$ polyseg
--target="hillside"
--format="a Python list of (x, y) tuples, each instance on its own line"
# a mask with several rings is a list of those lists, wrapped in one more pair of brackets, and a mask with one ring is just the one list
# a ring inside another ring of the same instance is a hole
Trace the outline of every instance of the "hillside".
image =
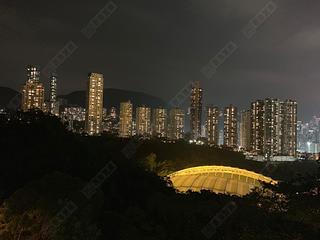
[[(166, 106), (166, 102), (161, 99), (144, 93), (124, 90), (109, 88), (104, 90), (104, 107), (108, 108), (115, 107), (119, 108), (120, 102), (122, 102), (130, 100), (134, 106), (147, 105), (151, 107)], [(85, 107), (86, 103), (86, 91), (76, 91), (69, 94), (58, 96), (66, 101), (66, 105), (76, 105), (80, 106)]]
[[(157, 97), (140, 92), (129, 91), (125, 90), (115, 89), (110, 88), (104, 90), (104, 107), (108, 108), (108, 109), (114, 106), (119, 108), (120, 102), (126, 101), (130, 100), (134, 106), (147, 105), (151, 107), (166, 106), (166, 102), (161, 99)], [(74, 105), (85, 107), (86, 103), (86, 91), (75, 91), (71, 93), (64, 95), (60, 95), (58, 98), (63, 100), (63, 105), (67, 106)], [(13, 98), (19, 93), (12, 89), (5, 87), (0, 87), (0, 107), (6, 107), (12, 98)]]
[(19, 94), (18, 92), (10, 88), (4, 87), (0, 87), (0, 107), (2, 108), (7, 107), (10, 101)]

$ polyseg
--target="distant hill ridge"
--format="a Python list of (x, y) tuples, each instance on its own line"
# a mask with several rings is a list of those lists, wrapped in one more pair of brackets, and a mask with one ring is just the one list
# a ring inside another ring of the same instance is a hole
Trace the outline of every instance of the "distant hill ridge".
[(4, 87), (0, 87), (0, 107), (2, 108), (7, 107), (11, 100), (15, 98), (15, 97), (20, 93), (10, 88)]
[[(113, 107), (119, 108), (120, 102), (128, 101), (130, 100), (135, 107), (139, 106), (144, 105), (154, 108), (159, 106), (166, 107), (167, 103), (160, 98), (147, 94), (140, 92), (131, 91), (111, 88), (106, 88), (108, 89), (104, 89), (104, 107), (108, 109)], [(68, 94), (58, 96), (59, 99), (63, 99), (63, 103), (67, 106), (74, 105), (84, 107), (86, 106), (86, 90), (80, 91), (75, 91)], [(0, 107), (5, 107), (9, 104), (10, 100), (16, 96), (16, 95), (20, 93), (10, 88), (4, 87), (0, 87)]]

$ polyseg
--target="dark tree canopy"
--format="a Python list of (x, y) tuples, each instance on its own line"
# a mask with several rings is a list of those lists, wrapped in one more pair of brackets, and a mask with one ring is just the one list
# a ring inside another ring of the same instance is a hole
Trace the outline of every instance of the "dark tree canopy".
[[(55, 234), (53, 239), (197, 239), (208, 239), (202, 232), (210, 221), (221, 215), (221, 211), (232, 203), (237, 207), (212, 229), (214, 239), (242, 239), (246, 240), (257, 239), (319, 239), (320, 227), (320, 204), (317, 165), (313, 163), (296, 163), (279, 165), (269, 174), (283, 182), (278, 186), (266, 186), (242, 198), (205, 192), (181, 194), (176, 193), (164, 177), (159, 177), (157, 173), (163, 176), (170, 172), (192, 166), (214, 164), (229, 165), (258, 171), (264, 167), (261, 163), (249, 162), (240, 154), (221, 149), (191, 146), (183, 142), (175, 144), (165, 144), (155, 140), (139, 143), (138, 151), (128, 160), (123, 153), (123, 149), (131, 140), (118, 139), (112, 136), (86, 137), (67, 132), (58, 119), (38, 112), (12, 114), (9, 121), (3, 118), (0, 123), (1, 162), (0, 175), (0, 239), (50, 239), (45, 235), (39, 235), (44, 226), (71, 200), (77, 206), (77, 210), (70, 215)], [(111, 161), (117, 168), (110, 176), (103, 180), (100, 186), (89, 199), (80, 191)]]

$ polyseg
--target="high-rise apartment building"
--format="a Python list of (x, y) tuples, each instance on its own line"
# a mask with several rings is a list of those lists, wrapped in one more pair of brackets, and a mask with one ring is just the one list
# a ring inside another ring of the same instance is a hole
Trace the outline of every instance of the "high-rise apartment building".
[(251, 104), (251, 137), (250, 142), (251, 140), (251, 145), (250, 150), (254, 153), (258, 155), (263, 155), (264, 145), (264, 126), (265, 122), (264, 117), (265, 108), (264, 101), (262, 100), (257, 100)]
[(240, 147), (247, 151), (249, 151), (251, 146), (251, 110), (245, 110), (247, 111), (242, 111), (240, 114), (240, 139)]
[(39, 82), (40, 80), (40, 72), (39, 68), (33, 65), (28, 65), (27, 68), (27, 80), (30, 81)]
[(185, 115), (183, 110), (178, 108), (174, 108), (170, 110), (169, 115), (168, 137), (170, 140), (174, 140), (183, 139), (184, 137), (184, 127)]
[(21, 108), (23, 111), (27, 111), (33, 109), (38, 109), (44, 111), (45, 106), (44, 105), (44, 89), (43, 85), (40, 81), (40, 71), (37, 67), (33, 66), (27, 66), (27, 80), (22, 90), (22, 99)]
[(166, 137), (167, 127), (167, 110), (163, 108), (155, 108), (154, 110), (153, 108), (152, 125), (152, 135), (155, 137), (161, 138), (165, 138)]
[(132, 136), (133, 126), (133, 118), (132, 120), (133, 108), (132, 104), (129, 100), (128, 102), (124, 102), (120, 103), (119, 126), (119, 136), (123, 138), (128, 138)]
[(282, 154), (284, 155), (297, 157), (297, 102), (293, 100), (286, 100), (282, 103), (283, 105), (283, 121), (282, 126), (283, 124), (283, 131), (282, 129), (283, 134), (282, 145)]
[(224, 114), (224, 145), (230, 147), (234, 148), (237, 147), (238, 143), (238, 128), (237, 113), (237, 109), (235, 106), (231, 105), (227, 106), (229, 107), (225, 107)]
[(136, 133), (138, 136), (149, 137), (151, 134), (151, 110), (150, 108), (145, 106), (141, 106), (136, 108)]
[(255, 101), (251, 106), (251, 138), (251, 148), (252, 152), (258, 155), (264, 155), (268, 160), (274, 156), (296, 156), (297, 144), (297, 102), (291, 100), (281, 101), (277, 99), (267, 98), (268, 99)]
[(57, 75), (53, 73), (50, 77), (50, 87), (49, 106), (50, 113), (57, 116), (59, 115), (59, 102), (57, 100)]
[(200, 82), (196, 81), (193, 86), (191, 90), (191, 97), (190, 116), (191, 138), (191, 139), (195, 140), (201, 137), (201, 133), (202, 115), (202, 103), (203, 91), (201, 87), (200, 89)]
[(264, 155), (268, 158), (274, 156), (281, 155), (282, 151), (281, 146), (281, 136), (283, 135), (282, 130), (283, 130), (282, 125), (283, 121), (281, 112), (282, 110), (282, 104), (278, 99), (274, 99), (268, 98), (264, 100), (264, 142), (263, 151)]
[(88, 135), (97, 135), (101, 134), (102, 130), (103, 112), (103, 99), (104, 81), (103, 74), (95, 73), (90, 73), (88, 77), (87, 103), (86, 120), (86, 126), (85, 128)]
[(219, 108), (214, 106), (209, 106), (207, 107), (206, 116), (206, 132), (208, 143), (208, 144), (213, 145), (218, 145), (219, 143)]

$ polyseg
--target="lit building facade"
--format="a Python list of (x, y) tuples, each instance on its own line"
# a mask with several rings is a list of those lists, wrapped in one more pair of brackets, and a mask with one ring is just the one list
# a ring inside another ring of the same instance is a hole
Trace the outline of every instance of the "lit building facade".
[(136, 132), (136, 122), (133, 118), (132, 123), (131, 132), (131, 136), (136, 136), (137, 135)]
[(282, 103), (283, 105), (283, 119), (282, 124), (283, 129), (282, 131), (283, 135), (282, 144), (282, 155), (291, 156), (297, 157), (297, 110), (298, 112), (297, 102), (294, 100), (286, 100)]
[(264, 117), (265, 108), (264, 101), (262, 100), (257, 100), (251, 104), (251, 137), (250, 142), (251, 140), (251, 145), (250, 149), (254, 154), (259, 155), (263, 155), (264, 145), (264, 122), (265, 124)]
[(176, 140), (183, 139), (184, 137), (184, 128), (185, 114), (183, 110), (179, 108), (174, 108), (170, 110), (169, 115), (168, 137), (171, 140)]
[(191, 90), (191, 97), (190, 116), (191, 138), (193, 140), (197, 140), (201, 135), (202, 114), (202, 105), (203, 91), (201, 87), (200, 89), (200, 82), (196, 81), (193, 86)]
[(257, 155), (263, 155), (268, 159), (269, 159), (275, 156), (287, 156), (296, 157), (297, 147), (297, 101), (289, 100), (282, 101), (277, 99), (268, 98), (264, 100), (259, 100), (252, 103), (251, 114), (251, 133), (251, 151)]
[(22, 98), (21, 107), (22, 111), (26, 111), (34, 109), (38, 109), (44, 111), (45, 107), (44, 100), (44, 87), (42, 83), (40, 81), (40, 71), (37, 67), (33, 66), (27, 66), (27, 80), (22, 90)]
[(239, 133), (240, 137), (239, 138), (240, 140), (240, 144), (239, 142), (241, 148), (247, 151), (249, 151), (251, 146), (251, 110), (245, 110), (247, 111), (242, 111), (240, 114), (240, 128)]
[(237, 147), (238, 143), (238, 128), (237, 113), (237, 109), (235, 106), (231, 105), (227, 106), (229, 107), (225, 107), (224, 112), (224, 144), (225, 146), (234, 148)]
[(133, 118), (132, 120), (133, 108), (132, 104), (129, 100), (128, 102), (124, 102), (120, 103), (119, 125), (119, 137), (126, 138), (128, 138), (132, 136), (133, 126)]
[(161, 138), (165, 138), (166, 137), (167, 129), (167, 110), (163, 108), (155, 108), (154, 110), (153, 108), (152, 125), (152, 135), (155, 137)]
[(105, 114), (103, 122), (103, 131), (111, 134), (115, 135), (118, 133), (119, 123), (119, 119), (117, 113), (117, 109), (114, 107), (112, 107), (109, 112)]
[(283, 118), (282, 120), (283, 115), (281, 115), (283, 104), (277, 99), (266, 98), (264, 102), (264, 144), (263, 151), (264, 155), (268, 158), (273, 156), (277, 156), (282, 154), (282, 137), (284, 133), (282, 132), (283, 128), (282, 129)]
[(57, 100), (57, 75), (55, 74), (51, 74), (50, 79), (50, 88), (49, 105), (50, 103), (49, 109), (51, 114), (58, 116), (59, 114), (59, 102)]
[(67, 126), (68, 130), (75, 132), (81, 133), (85, 132), (84, 131), (86, 116), (86, 109), (81, 107), (67, 107), (65, 108), (64, 108), (60, 115), (61, 121), (68, 125)]
[(136, 108), (136, 135), (145, 137), (149, 137), (151, 134), (151, 110), (150, 108), (145, 106), (141, 106)]
[(86, 123), (86, 131), (88, 135), (100, 135), (102, 132), (103, 110), (103, 100), (104, 80), (103, 75), (98, 73), (90, 73), (88, 77), (88, 85), (87, 100)]
[(297, 143), (298, 141), (297, 147), (297, 151), (304, 153), (304, 152), (308, 153), (312, 153), (312, 154), (320, 152), (320, 118), (315, 116), (309, 121), (307, 122), (298, 121), (297, 128)]
[(66, 121), (70, 119), (73, 120), (81, 122), (85, 122), (86, 116), (86, 109), (81, 107), (65, 107), (61, 113), (60, 117), (61, 115), (62, 120), (66, 120)]
[(214, 106), (208, 106), (206, 110), (206, 132), (208, 143), (208, 144), (213, 145), (218, 145), (219, 143), (219, 108)]

